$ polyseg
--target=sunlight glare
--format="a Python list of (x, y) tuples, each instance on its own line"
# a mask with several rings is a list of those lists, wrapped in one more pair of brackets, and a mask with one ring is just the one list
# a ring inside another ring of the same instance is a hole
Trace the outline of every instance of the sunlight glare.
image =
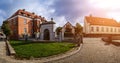
[(113, 9), (120, 8), (119, 5), (120, 7), (120, 0), (90, 0), (90, 3), (95, 7), (103, 8), (106, 9), (106, 8), (109, 9)]

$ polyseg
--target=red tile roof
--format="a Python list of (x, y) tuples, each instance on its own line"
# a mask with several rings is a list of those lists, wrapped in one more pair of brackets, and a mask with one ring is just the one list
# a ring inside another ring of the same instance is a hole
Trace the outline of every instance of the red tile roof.
[(85, 17), (86, 21), (90, 23), (90, 25), (96, 25), (107, 26), (111, 26), (120, 27), (120, 22), (119, 24), (116, 20), (107, 18), (95, 17), (91, 16), (87, 16)]
[(19, 9), (18, 11), (13, 14), (10, 18), (15, 17), (13, 16), (20, 15), (25, 16), (31, 18), (35, 18), (43, 20), (47, 21), (46, 20), (44, 17), (39, 16), (34, 13), (31, 13), (27, 11), (26, 12), (24, 8), (23, 10)]

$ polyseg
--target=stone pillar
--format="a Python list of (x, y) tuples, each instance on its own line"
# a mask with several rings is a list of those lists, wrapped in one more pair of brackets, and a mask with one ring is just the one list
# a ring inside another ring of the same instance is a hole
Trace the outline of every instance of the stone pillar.
[(38, 31), (35, 35), (36, 40), (40, 39), (39, 38), (39, 33)]
[(62, 39), (62, 32), (59, 32), (59, 40), (61, 43)]
[(43, 30), (40, 34), (40, 40), (43, 40), (43, 33), (44, 35)]
[(64, 40), (64, 31), (61, 31), (61, 36), (62, 34), (61, 40)]

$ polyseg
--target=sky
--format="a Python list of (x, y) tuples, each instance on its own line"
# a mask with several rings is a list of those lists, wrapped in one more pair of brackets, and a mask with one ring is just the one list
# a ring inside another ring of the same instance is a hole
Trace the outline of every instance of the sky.
[(89, 16), (91, 14), (93, 16), (101, 17), (110, 18), (117, 20), (119, 23), (120, 19), (120, 0), (1, 0), (0, 3), (0, 25), (2, 25), (2, 22), (8, 18), (14, 13), (18, 10), (21, 9), (25, 9), (26, 11), (33, 12), (38, 15), (40, 15), (44, 17), (49, 21), (51, 17), (52, 18), (53, 18), (56, 23), (56, 26), (63, 26), (67, 21), (68, 23), (68, 21), (74, 25), (76, 24), (74, 23), (80, 23), (82, 26), (84, 22), (84, 17), (87, 16)]

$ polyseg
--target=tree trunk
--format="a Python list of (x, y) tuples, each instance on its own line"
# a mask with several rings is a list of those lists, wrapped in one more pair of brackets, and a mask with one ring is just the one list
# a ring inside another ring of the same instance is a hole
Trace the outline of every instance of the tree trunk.
[(83, 42), (83, 36), (81, 34), (80, 38), (82, 44)]

